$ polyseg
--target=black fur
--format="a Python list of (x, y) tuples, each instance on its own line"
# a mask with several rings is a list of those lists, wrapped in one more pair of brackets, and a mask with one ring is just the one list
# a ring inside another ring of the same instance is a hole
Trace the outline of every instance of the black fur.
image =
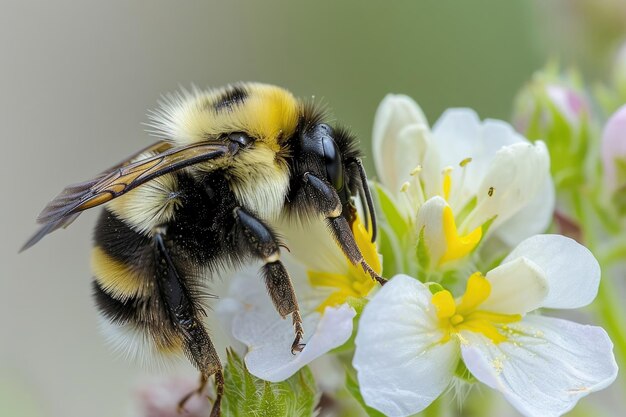
[(123, 325), (131, 322), (136, 323), (141, 321), (136, 306), (139, 299), (131, 298), (122, 301), (115, 298), (109, 294), (94, 280), (92, 284), (94, 300), (98, 309), (107, 319), (116, 324)]
[(224, 110), (232, 110), (233, 107), (241, 104), (245, 101), (248, 96), (248, 93), (244, 86), (240, 85), (235, 85), (227, 87), (224, 93), (213, 104), (213, 109), (217, 112)]

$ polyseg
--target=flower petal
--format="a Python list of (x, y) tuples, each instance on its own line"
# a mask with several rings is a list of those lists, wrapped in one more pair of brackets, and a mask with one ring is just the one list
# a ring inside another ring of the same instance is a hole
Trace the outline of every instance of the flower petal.
[(532, 262), (524, 258), (517, 258), (509, 262), (503, 263), (486, 274), (486, 278), (491, 284), (491, 292), (488, 299), (480, 306), (480, 310), (506, 314), (523, 314), (541, 307), (542, 303), (548, 294), (548, 283), (542, 270)]
[(355, 310), (346, 304), (336, 307), (327, 307), (322, 315), (315, 313), (308, 314), (303, 319), (303, 324), (305, 335), (310, 337), (303, 341), (307, 344), (302, 351), (294, 355), (290, 352), (294, 336), (294, 330), (291, 320), (280, 318), (276, 312), (272, 314), (262, 310), (251, 309), (235, 317), (233, 324), (233, 335), (250, 348), (244, 362), (252, 374), (262, 379), (273, 382), (283, 381), (293, 375), (301, 368), (322, 355), (343, 344), (350, 338), (353, 328), (353, 319), (356, 314)]
[(391, 417), (407, 416), (421, 411), (436, 399), (449, 385), (458, 362), (459, 348), (457, 342), (440, 343), (444, 335), (439, 326), (435, 309), (431, 302), (431, 294), (427, 287), (415, 279), (405, 275), (397, 275), (379, 291), (365, 308), (361, 317), (355, 342), (356, 346), (353, 364), (358, 373), (358, 380), (365, 403)]
[(476, 150), (481, 148), (477, 145), (481, 136), (481, 122), (475, 111), (467, 108), (454, 108), (452, 109), (447, 109), (440, 117), (433, 127), (433, 141), (432, 145), (438, 149), (441, 157), (441, 162), (443, 166), (458, 166), (459, 162), (468, 157), (475, 157)]
[[(284, 254), (285, 259), (292, 258), (303, 265), (305, 270), (310, 270), (329, 271), (340, 274), (345, 275), (349, 273), (348, 261), (344, 255), (329, 231), (323, 219), (311, 217), (308, 221), (297, 221), (283, 216), (276, 225), (277, 229), (281, 231), (281, 235), (285, 240), (286, 244), (289, 249), (289, 253)], [(303, 270), (303, 274), (290, 274), (299, 276), (306, 277), (306, 272), (300, 265), (300, 270)], [(317, 250), (310, 250), (313, 244)]]
[(521, 257), (527, 258), (543, 270), (549, 286), (549, 293), (541, 306), (551, 308), (577, 308), (585, 306), (592, 302), (597, 294), (600, 278), (600, 267), (596, 259), (589, 250), (572, 239), (558, 235), (537, 235), (522, 241), (507, 257), (502, 263)]
[(541, 190), (535, 196), (535, 198), (523, 207), (514, 215), (499, 226), (493, 233), (503, 241), (511, 248), (526, 238), (546, 231), (552, 220), (555, 206), (555, 191), (553, 179), (548, 174), (545, 182)]
[(421, 206), (418, 212), (416, 222), (416, 230), (418, 238), (423, 230), (423, 236), (430, 260), (430, 265), (434, 266), (438, 264), (440, 260), (446, 252), (447, 246), (443, 225), (443, 213), (444, 209), (447, 205), (446, 201), (441, 197), (437, 196), (430, 199)]
[(534, 145), (529, 143), (517, 143), (502, 148), (497, 152), (489, 169), (478, 188), (476, 207), (464, 222), (461, 231), (473, 230), (494, 217), (497, 216), (490, 230), (494, 230), (534, 199), (543, 186), (549, 172), (549, 157), (544, 142), (538, 141)]
[[(432, 147), (438, 148), (439, 163), (442, 168), (450, 166), (454, 169), (451, 173), (452, 185), (449, 202), (455, 210), (460, 210), (476, 193), (480, 184), (499, 149), (520, 142), (529, 143), (524, 137), (515, 132), (508, 123), (499, 120), (487, 119), (482, 123), (474, 110), (463, 108), (446, 110), (433, 128), (433, 134)], [(471, 160), (461, 166), (459, 162)]]
[[(401, 131), (409, 125), (417, 125), (428, 130), (428, 123), (421, 109), (414, 100), (407, 96), (401, 95), (387, 95), (380, 104), (376, 113), (374, 122), (372, 143), (375, 167), (381, 182), (387, 186), (394, 194), (398, 192), (405, 176), (407, 176), (411, 169), (418, 165), (423, 151), (420, 147), (419, 138), (413, 139), (411, 135), (400, 135)], [(399, 164), (399, 157), (403, 164)]]
[(572, 409), (580, 398), (606, 387), (616, 379), (618, 369), (612, 351), (613, 345), (605, 331), (598, 327), (582, 325), (565, 320), (531, 315), (526, 317), (522, 322), (507, 325), (510, 330), (506, 333), (510, 340), (496, 345), (483, 335), (466, 331), (462, 332), (464, 342), (461, 347), (463, 358), (468, 369), (479, 380), (492, 388), (502, 392), (507, 400), (525, 416), (536, 417), (554, 417), (559, 416)]

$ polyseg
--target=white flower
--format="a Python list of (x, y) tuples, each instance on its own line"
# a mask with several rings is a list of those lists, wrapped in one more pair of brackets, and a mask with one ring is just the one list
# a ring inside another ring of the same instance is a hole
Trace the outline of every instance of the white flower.
[[(435, 268), (446, 262), (463, 258), (474, 250), (487, 232), (512, 247), (528, 236), (544, 231), (549, 224), (554, 207), (554, 190), (549, 171), (549, 155), (543, 142), (538, 141), (533, 144), (517, 133), (505, 122), (489, 119), (481, 122), (475, 112), (469, 109), (451, 109), (446, 111), (431, 130), (418, 105), (407, 96), (390, 95), (383, 100), (376, 114), (373, 132), (374, 161), (382, 185), (391, 194), (412, 236), (406, 239), (397, 235), (398, 242), (392, 242), (396, 247), (406, 245), (405, 252), (414, 254), (415, 244), (421, 233), (429, 251), (429, 269)], [(402, 227), (395, 234), (403, 234)]]
[(588, 250), (571, 239), (554, 235), (538, 235), (523, 241), (500, 265), (483, 276), (477, 272), (470, 277), (465, 294), (456, 301), (446, 289), (432, 294), (428, 286), (406, 275), (396, 276), (378, 292), (364, 310), (359, 323), (353, 364), (357, 372), (362, 394), (367, 404), (391, 417), (407, 416), (425, 409), (451, 384), (461, 358), (466, 368), (477, 379), (492, 388), (501, 392), (508, 401), (524, 415), (542, 417), (559, 416), (573, 408), (579, 399), (612, 383), (617, 376), (617, 367), (612, 351), (613, 346), (604, 329), (529, 313), (541, 307), (567, 309), (585, 306), (596, 297), (601, 272), (598, 263)]
[[(283, 254), (282, 258), (294, 284), (303, 320), (305, 348), (295, 355), (291, 353), (294, 331), (291, 319), (284, 320), (279, 316), (271, 302), (258, 271), (258, 265), (247, 269), (233, 279), (228, 297), (218, 303), (218, 313), (223, 313), (221, 321), (238, 341), (247, 346), (245, 362), (250, 372), (257, 377), (273, 382), (285, 380), (315, 359), (345, 343), (352, 335), (355, 310), (349, 303), (364, 298), (377, 285), (361, 267), (350, 263), (329, 235), (322, 220), (303, 230), (295, 230), (293, 225), (281, 228), (291, 253)], [(361, 222), (357, 220), (353, 226), (356, 241), (369, 265), (379, 273), (381, 268), (376, 248)]]

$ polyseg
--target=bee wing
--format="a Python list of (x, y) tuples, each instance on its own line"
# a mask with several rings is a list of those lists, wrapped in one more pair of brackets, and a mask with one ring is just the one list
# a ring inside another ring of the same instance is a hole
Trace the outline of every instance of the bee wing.
[(145, 153), (149, 153), (158, 154), (165, 152), (173, 147), (172, 143), (164, 141), (158, 141), (138, 151), (117, 164), (99, 174), (98, 178), (102, 177), (109, 174), (115, 170), (124, 166), (128, 165), (135, 160), (141, 155)]
[(102, 173), (92, 180), (68, 186), (54, 199), (47, 205), (37, 218), (37, 222), (43, 225), (37, 233), (23, 246), (22, 251), (32, 246), (49, 233), (61, 227), (66, 227), (74, 221), (82, 211), (101, 205), (161, 175), (190, 166), (194, 164), (223, 157), (229, 153), (229, 149), (226, 143), (203, 142), (195, 144), (176, 148), (157, 143), (137, 153), (135, 157), (148, 150), (165, 150), (158, 154), (132, 163), (131, 158)]

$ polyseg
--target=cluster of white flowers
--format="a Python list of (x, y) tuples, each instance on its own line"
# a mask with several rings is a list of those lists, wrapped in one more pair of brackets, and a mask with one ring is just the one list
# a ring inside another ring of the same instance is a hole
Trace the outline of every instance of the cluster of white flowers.
[(586, 306), (596, 298), (601, 269), (591, 252), (573, 240), (559, 235), (542, 235), (551, 222), (555, 199), (548, 152), (542, 141), (530, 142), (502, 121), (481, 119), (470, 109), (448, 109), (431, 130), (419, 106), (407, 96), (387, 96), (377, 111), (373, 135), (374, 158), (379, 182), (374, 185), (382, 218), (379, 245), (383, 260), (360, 221), (354, 222), (353, 233), (368, 263), (390, 281), (380, 289), (362, 269), (351, 265), (325, 231), (323, 222), (285, 236), (291, 252), (284, 257), (294, 281), (304, 320), (306, 346), (302, 352), (292, 356), (293, 327), (277, 315), (254, 268), (232, 280), (230, 295), (217, 308), (233, 337), (246, 347), (245, 363), (252, 374), (269, 381), (283, 381), (313, 360), (346, 343), (357, 329), (352, 363), (365, 404), (390, 416), (408, 416), (425, 409), (458, 379), (478, 381), (499, 392), (521, 413), (528, 416), (559, 416), (573, 408), (581, 397), (608, 386), (618, 375), (611, 342), (604, 329), (541, 315), (540, 309), (571, 309)]

